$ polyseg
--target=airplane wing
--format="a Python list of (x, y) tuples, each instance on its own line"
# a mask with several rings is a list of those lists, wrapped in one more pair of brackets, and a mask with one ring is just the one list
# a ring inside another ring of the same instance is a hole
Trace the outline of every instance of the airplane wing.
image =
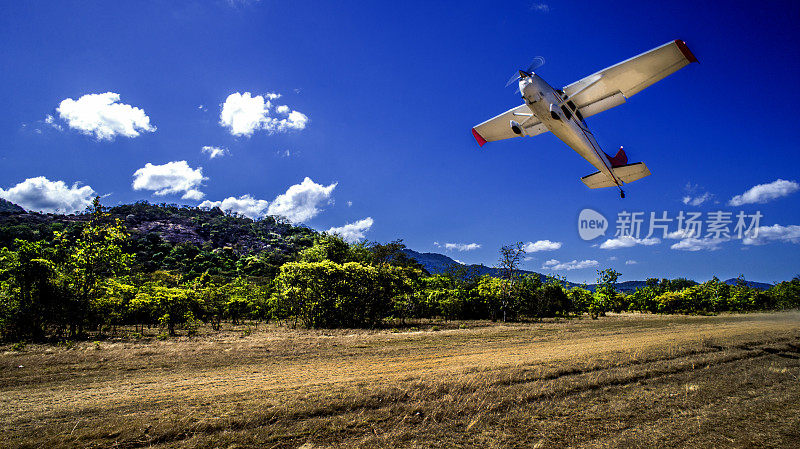
[(481, 147), (487, 142), (501, 140), (514, 137), (520, 137), (520, 135), (514, 133), (511, 128), (510, 121), (514, 120), (522, 125), (527, 136), (534, 136), (542, 133), (547, 132), (547, 128), (532, 114), (530, 109), (526, 104), (522, 104), (484, 122), (474, 127), (472, 131), (473, 135)]
[(564, 93), (573, 101), (584, 117), (590, 116), (622, 104), (628, 98), (691, 63), (698, 61), (683, 41), (675, 40), (595, 73), (563, 88)]

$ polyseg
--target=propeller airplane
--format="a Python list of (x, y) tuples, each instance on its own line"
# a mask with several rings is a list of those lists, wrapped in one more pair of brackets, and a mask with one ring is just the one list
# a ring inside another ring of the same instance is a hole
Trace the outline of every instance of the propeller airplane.
[(471, 132), (481, 147), (487, 142), (522, 136), (533, 136), (550, 131), (599, 170), (580, 179), (590, 188), (618, 187), (621, 198), (625, 198), (624, 185), (650, 175), (650, 171), (643, 162), (630, 163), (622, 146), (612, 158), (600, 148), (592, 132), (588, 129), (585, 118), (625, 103), (628, 98), (691, 63), (699, 62), (682, 40), (675, 40), (595, 73), (561, 89), (555, 89), (533, 71), (545, 64), (543, 57), (536, 57), (531, 65), (525, 70), (521, 70), (510, 79), (507, 86), (516, 82), (524, 103), (474, 127)]

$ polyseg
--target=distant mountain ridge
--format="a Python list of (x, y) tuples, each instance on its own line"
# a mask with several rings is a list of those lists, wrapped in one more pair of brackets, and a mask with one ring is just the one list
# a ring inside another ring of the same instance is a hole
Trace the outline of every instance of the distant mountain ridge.
[[(404, 249), (405, 254), (419, 262), (426, 270), (432, 274), (438, 274), (445, 273), (454, 265), (469, 267), (474, 269), (478, 275), (483, 275), (487, 274), (494, 277), (501, 277), (500, 269), (483, 265), (471, 264), (462, 264), (447, 256), (439, 253), (422, 253), (409, 249)], [(624, 293), (631, 293), (640, 288), (646, 286), (646, 282), (642, 280), (631, 280), (617, 283), (617, 289)], [(773, 286), (771, 284), (753, 281), (745, 281), (748, 287), (765, 290)], [(544, 281), (547, 276), (537, 272), (525, 270), (519, 270), (520, 273), (528, 275), (537, 275)], [(729, 285), (736, 285), (738, 281), (737, 277), (722, 281)], [(594, 292), (597, 286), (595, 284), (588, 284), (584, 287)], [(566, 284), (570, 288), (584, 285), (570, 282)]]
[[(483, 275), (487, 274), (491, 276), (497, 277), (501, 276), (500, 269), (493, 267), (488, 267), (484, 265), (472, 264), (462, 264), (447, 256), (439, 253), (422, 253), (409, 249), (404, 249), (405, 254), (419, 262), (426, 270), (432, 274), (439, 274), (447, 272), (452, 265), (463, 266), (474, 269), (478, 275)], [(543, 281), (547, 276), (540, 273), (524, 270), (519, 270), (520, 273), (531, 275), (539, 275)]]

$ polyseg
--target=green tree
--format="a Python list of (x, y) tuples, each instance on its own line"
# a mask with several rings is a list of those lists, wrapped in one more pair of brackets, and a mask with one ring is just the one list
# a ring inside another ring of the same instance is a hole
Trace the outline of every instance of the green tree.
[(477, 288), (478, 294), (482, 302), (485, 304), (486, 308), (489, 312), (489, 317), (492, 321), (497, 320), (498, 312), (502, 310), (506, 286), (504, 280), (486, 275), (480, 278)]
[(603, 270), (597, 270), (598, 277), (597, 280), (597, 288), (595, 292), (594, 299), (589, 308), (589, 312), (593, 318), (600, 316), (605, 316), (606, 312), (610, 311), (616, 307), (620, 296), (617, 290), (616, 285), (621, 273), (610, 268)]
[(521, 241), (514, 244), (501, 247), (499, 263), (498, 267), (501, 271), (503, 281), (501, 300), (501, 308), (503, 317), (503, 321), (506, 321), (510, 305), (514, 297), (514, 283), (517, 278), (519, 265), (525, 252)]
[(54, 323), (59, 313), (56, 302), (57, 294), (54, 281), (57, 274), (55, 265), (47, 258), (52, 257), (41, 242), (30, 242), (22, 240), (15, 240), (16, 252), (3, 247), (0, 251), (0, 328), (7, 337), (40, 339), (44, 338), (46, 326)]
[(126, 242), (128, 235), (120, 220), (110, 218), (104, 211), (97, 196), (89, 210), (91, 216), (90, 220), (74, 241), (60, 233), (56, 234), (58, 251), (63, 255), (63, 281), (71, 297), (70, 312), (70, 334), (75, 337), (81, 334), (89, 316), (92, 303), (105, 293), (102, 288), (105, 280), (125, 273), (132, 261), (132, 256), (124, 252), (123, 247)]
[(132, 307), (151, 319), (155, 317), (162, 324), (166, 326), (170, 335), (176, 335), (175, 327), (189, 320), (193, 321), (200, 309), (200, 304), (193, 290), (176, 287), (167, 287), (154, 282), (150, 282), (142, 287), (132, 301)]
[(357, 261), (351, 250), (351, 246), (338, 235), (319, 234), (315, 239), (313, 245), (309, 248), (302, 251), (299, 257), (300, 261), (309, 262), (317, 262), (330, 261), (338, 264), (342, 264), (346, 262)]

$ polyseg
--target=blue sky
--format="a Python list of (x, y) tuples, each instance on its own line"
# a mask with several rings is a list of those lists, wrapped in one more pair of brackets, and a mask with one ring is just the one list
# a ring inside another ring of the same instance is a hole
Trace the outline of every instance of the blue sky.
[[(336, 228), (350, 236), (385, 241), (402, 238), (411, 249), (445, 253), (463, 262), (495, 265), (499, 246), (516, 241), (535, 244), (523, 268), (564, 275), (576, 282), (594, 280), (598, 268), (615, 267), (627, 281), (648, 276), (737, 277), (770, 282), (800, 274), (799, 154), (796, 140), (799, 68), (797, 2), (736, 3), (676, 2), (654, 6), (647, 2), (290, 2), (221, 0), (202, 2), (3, 2), (0, 17), (0, 195), (33, 209), (77, 208), (94, 192), (108, 204), (147, 201), (230, 207), (250, 214), (279, 213), (321, 230)], [(548, 63), (536, 72), (557, 88), (631, 56), (677, 38), (685, 40), (701, 63), (693, 64), (631, 98), (626, 104), (586, 120), (608, 153), (624, 145), (631, 161), (645, 161), (654, 175), (628, 186), (625, 201), (612, 189), (588, 190), (578, 178), (596, 170), (551, 134), (491, 143), (479, 149), (470, 132), (471, 126), (520, 103), (505, 81), (535, 55), (544, 55)], [(609, 244), (619, 211), (666, 212), (715, 211), (762, 213), (761, 226), (769, 227), (760, 239), (683, 242), (679, 238)], [(586, 243), (577, 234), (577, 216), (583, 208), (595, 209), (612, 222), (608, 235)], [(760, 184), (767, 185), (752, 192), (734, 206), (730, 199)]]

